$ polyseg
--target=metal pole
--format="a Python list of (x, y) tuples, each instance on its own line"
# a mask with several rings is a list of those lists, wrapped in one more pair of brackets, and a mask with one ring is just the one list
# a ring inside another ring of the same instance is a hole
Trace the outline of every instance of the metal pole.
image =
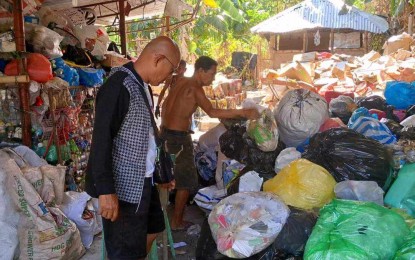
[(126, 34), (125, 15), (125, 0), (119, 0), (119, 19), (120, 17), (119, 26), (119, 30), (121, 42), (121, 51), (124, 56), (127, 54), (127, 49)]
[[(30, 110), (29, 103), (29, 93), (28, 89), (29, 85), (28, 83), (19, 83), (18, 86), (19, 86), (20, 108), (22, 112), (21, 116), (22, 124), (22, 138), (23, 144), (29, 147), (31, 146), (31, 123), (30, 114), (27, 112)], [(13, 16), (15, 36), (16, 48), (17, 52), (26, 52), (25, 43), (24, 25), (23, 12), (23, 0), (13, 0)], [(18, 59), (18, 69), (19, 75), (23, 75), (27, 73), (25, 73), (26, 58)]]

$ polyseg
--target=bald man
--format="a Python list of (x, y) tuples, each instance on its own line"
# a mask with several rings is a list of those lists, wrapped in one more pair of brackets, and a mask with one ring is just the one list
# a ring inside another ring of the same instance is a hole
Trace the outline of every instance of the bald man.
[[(135, 63), (130, 62), (121, 67), (113, 68), (107, 81), (101, 86), (96, 99), (96, 112), (92, 144), (86, 177), (86, 191), (93, 197), (99, 198), (100, 212), (103, 219), (104, 238), (109, 259), (145, 259), (152, 243), (158, 234), (164, 230), (164, 220), (157, 189), (153, 186), (152, 177), (155, 168), (156, 146), (154, 133), (151, 122), (153, 115), (146, 106), (146, 102), (153, 106), (148, 84), (159, 85), (177, 68), (180, 60), (180, 52), (176, 44), (167, 37), (158, 37), (150, 42), (143, 50)], [(140, 88), (144, 90), (143, 95)]]

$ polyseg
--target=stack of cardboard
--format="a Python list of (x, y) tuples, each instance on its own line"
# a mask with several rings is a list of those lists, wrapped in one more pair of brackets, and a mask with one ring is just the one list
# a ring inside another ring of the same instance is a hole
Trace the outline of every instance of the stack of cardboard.
[(384, 89), (387, 81), (393, 80), (410, 82), (415, 81), (415, 54), (413, 45), (415, 40), (409, 35), (405, 33), (400, 35), (391, 37), (384, 45), (384, 56), (374, 50), (361, 57), (356, 57), (342, 54), (326, 55), (322, 55), (316, 52), (305, 53), (294, 55), (293, 62), (282, 66), (280, 70), (269, 70), (265, 73), (265, 77), (262, 82), (274, 88), (277, 86), (284, 86), (288, 89), (299, 88), (304, 88), (318, 93), (328, 99), (330, 99), (341, 94), (357, 96), (364, 96), (376, 89)]

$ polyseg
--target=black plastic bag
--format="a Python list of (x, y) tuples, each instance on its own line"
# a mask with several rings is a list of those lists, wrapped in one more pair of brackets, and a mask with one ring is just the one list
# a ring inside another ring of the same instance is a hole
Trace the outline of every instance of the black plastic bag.
[(374, 181), (385, 190), (389, 187), (391, 179), (391, 159), (390, 154), (385, 146), (377, 141), (366, 137), (365, 136), (350, 129), (340, 128), (335, 128), (315, 135), (310, 139), (310, 143), (303, 157), (323, 167), (331, 173), (337, 182), (348, 180), (359, 180)]
[(235, 124), (219, 138), (219, 140), (221, 151), (225, 156), (231, 159), (237, 160), (237, 161), (246, 165), (251, 165), (253, 170), (259, 173), (268, 174), (274, 171), (274, 167), (275, 161), (280, 152), (285, 148), (285, 144), (279, 140), (278, 146), (275, 151), (267, 152), (260, 150), (252, 139), (250, 139), (246, 133), (246, 127), (243, 125)]
[(397, 122), (393, 120), (389, 119), (382, 119), (382, 121), (381, 122), (385, 124), (398, 139), (399, 139), (401, 134), (401, 131), (403, 128), (404, 127)]
[(246, 165), (250, 163), (249, 158), (248, 152), (248, 147), (244, 141), (243, 137), (242, 137), (245, 132), (245, 126), (235, 125), (230, 128), (230, 129), (220, 136), (219, 140), (221, 152), (227, 157), (236, 160), (241, 163)]
[(415, 115), (415, 105), (412, 106), (407, 110), (406, 117), (407, 118), (413, 115)]
[(411, 140), (415, 140), (415, 127), (405, 127), (401, 130), (401, 134), (400, 138), (402, 139)]
[(377, 109), (386, 112), (387, 106), (386, 100), (380, 96), (374, 95), (373, 96), (365, 97), (359, 100), (358, 101), (357, 103), (358, 107), (364, 107), (368, 109), (368, 110), (373, 109)]
[(281, 231), (272, 245), (276, 253), (278, 251), (280, 255), (293, 256), (302, 256), (304, 252), (305, 245), (308, 239), (311, 234), (312, 230), (316, 223), (317, 219), (317, 214), (313, 212), (310, 212), (298, 209), (294, 207), (289, 206), (290, 210), (290, 214), (288, 218), (286, 223)]

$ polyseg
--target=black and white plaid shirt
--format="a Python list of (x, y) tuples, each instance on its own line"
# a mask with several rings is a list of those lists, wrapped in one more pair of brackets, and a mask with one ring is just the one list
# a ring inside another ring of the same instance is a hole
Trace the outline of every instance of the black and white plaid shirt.
[[(101, 88), (97, 97), (97, 110), (91, 154), (87, 172), (86, 187), (87, 192), (92, 196), (96, 197), (102, 194), (107, 194), (116, 193), (119, 199), (131, 203), (140, 204), (146, 169), (146, 159), (148, 151), (149, 136), (149, 132), (151, 128), (151, 118), (143, 98), (148, 98), (142, 96), (138, 88), (144, 86), (141, 78), (135, 71), (131, 62), (126, 65), (112, 69), (110, 76), (107, 81)], [(104, 102), (111, 103), (116, 108), (110, 109), (106, 106), (106, 110), (102, 109), (106, 104)], [(116, 92), (113, 88), (117, 87), (121, 89)], [(127, 101), (129, 106), (125, 107)], [(107, 96), (112, 94), (117, 96)], [(113, 101), (118, 98), (118, 102)], [(114, 123), (119, 126), (114, 127)]]

